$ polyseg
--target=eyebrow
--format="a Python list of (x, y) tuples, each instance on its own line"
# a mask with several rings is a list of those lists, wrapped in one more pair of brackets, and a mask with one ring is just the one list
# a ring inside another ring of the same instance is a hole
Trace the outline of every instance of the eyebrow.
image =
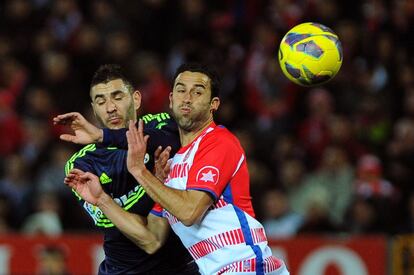
[[(122, 93), (122, 94), (126, 92), (120, 90), (116, 90), (110, 93), (111, 96), (115, 96), (121, 93)], [(95, 101), (97, 98), (103, 98), (104, 96), (104, 94), (96, 94), (94, 98)]]
[[(202, 84), (196, 84), (193, 86), (202, 88), (206, 89), (206, 86)], [(177, 82), (175, 86), (176, 87), (179, 85), (183, 86), (187, 86), (183, 83), (179, 82)]]

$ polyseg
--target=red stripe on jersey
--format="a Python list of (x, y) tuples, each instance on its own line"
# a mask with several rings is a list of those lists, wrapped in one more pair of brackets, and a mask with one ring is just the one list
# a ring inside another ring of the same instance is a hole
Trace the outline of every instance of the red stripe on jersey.
[[(225, 246), (232, 245), (240, 244), (245, 242), (244, 236), (241, 228), (233, 230), (224, 232), (199, 242), (190, 247), (189, 246), (189, 250), (192, 255), (194, 259), (198, 259), (204, 256)], [(267, 241), (267, 239), (263, 228), (255, 228), (250, 230), (254, 244)]]
[(207, 255), (225, 246), (232, 245), (236, 245), (245, 242), (243, 234), (241, 228), (225, 232), (224, 232), (197, 243), (188, 248), (190, 253), (194, 259), (198, 259)]
[(250, 230), (252, 235), (252, 237), (255, 243), (258, 243), (262, 242), (267, 241), (267, 236), (266, 238), (265, 232), (263, 228), (255, 228)]
[[(226, 273), (230, 273), (251, 272), (256, 272), (257, 262), (256, 263), (256, 258), (250, 258), (252, 259), (242, 260), (244, 261), (235, 262), (226, 266), (220, 270), (217, 274), (220, 275)], [(278, 260), (275, 256), (271, 256), (263, 260), (264, 269), (265, 273), (273, 272), (274, 271), (278, 269), (282, 266), (282, 261)]]

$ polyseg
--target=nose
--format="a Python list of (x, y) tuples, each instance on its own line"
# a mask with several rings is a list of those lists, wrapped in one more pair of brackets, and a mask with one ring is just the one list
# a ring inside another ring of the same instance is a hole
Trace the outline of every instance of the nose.
[(116, 105), (112, 100), (108, 100), (106, 105), (106, 109), (107, 113), (111, 113), (115, 111), (116, 111)]
[(185, 93), (184, 93), (183, 97), (183, 101), (187, 103), (191, 102), (192, 98), (192, 92), (190, 91)]

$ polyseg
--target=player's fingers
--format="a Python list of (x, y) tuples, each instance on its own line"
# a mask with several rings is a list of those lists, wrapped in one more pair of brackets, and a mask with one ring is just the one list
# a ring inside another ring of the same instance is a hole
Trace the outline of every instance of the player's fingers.
[(97, 179), (96, 175), (93, 174), (89, 172), (84, 172), (80, 177), (81, 179), (88, 180), (94, 180), (96, 177)]
[(162, 146), (158, 146), (154, 153), (154, 157), (155, 161), (156, 161), (160, 160), (162, 151)]
[(145, 146), (147, 144), (148, 140), (150, 137), (149, 135), (145, 135), (144, 138), (143, 143), (144, 141)]
[(172, 146), (167, 146), (163, 151), (162, 153), (162, 157), (167, 159), (168, 161), (170, 154), (172, 148), (170, 147)]
[(144, 123), (142, 119), (140, 119), (138, 123), (138, 127), (137, 132), (139, 141), (144, 142), (145, 142), (144, 131)]
[(170, 154), (170, 150), (172, 149), (166, 148), (162, 153), (160, 157), (161, 160), (159, 161), (161, 162), (163, 166), (165, 166), (170, 157), (169, 158)]
[(69, 112), (71, 113), (66, 113), (55, 116), (53, 120), (56, 121), (68, 120), (69, 119), (81, 118), (83, 116), (80, 113), (76, 112)]
[(164, 167), (164, 171), (165, 175), (168, 175), (170, 171), (172, 160), (173, 159), (169, 159), (168, 161), (167, 159), (166, 165)]
[(65, 178), (64, 181), (65, 183), (72, 182), (76, 181), (76, 176), (68, 174)]
[(159, 158), (159, 161), (158, 161), (161, 167), (164, 167), (166, 164), (168, 160), (168, 157), (165, 156), (165, 154), (163, 155)]
[(126, 136), (128, 145), (131, 145), (133, 141), (132, 139), (130, 130), (127, 130), (126, 132)]
[(142, 119), (139, 119), (138, 126), (138, 131), (139, 133), (143, 133), (144, 124)]
[(65, 177), (64, 181), (65, 185), (66, 185), (72, 188), (75, 186), (76, 186), (76, 182), (75, 178), (72, 178), (68, 176), (66, 177)]
[(70, 170), (70, 174), (71, 173), (79, 175), (86, 173), (82, 170), (77, 168), (74, 168)]
[(129, 131), (131, 135), (130, 138), (131, 138), (131, 142), (137, 143), (138, 139), (136, 126), (135, 125), (133, 121), (131, 119), (129, 122)]
[(73, 120), (72, 118), (61, 119), (56, 117), (53, 120), (54, 125), (58, 125), (56, 124), (62, 125), (66, 125), (70, 124)]
[(61, 136), (60, 134), (60, 139), (64, 141), (75, 143), (76, 143), (76, 136), (69, 134), (62, 134)]
[(61, 118), (60, 120), (57, 116), (52, 119), (54, 125), (62, 123), (61, 122)]
[(78, 177), (84, 173), (82, 170), (78, 169), (75, 168), (75, 169), (70, 170), (67, 176), (67, 177), (72, 178), (74, 178)]
[(71, 169), (66, 176), (67, 177), (72, 177), (76, 176), (76, 171), (74, 174)]
[(68, 174), (66, 177), (68, 180), (75, 181), (79, 181), (81, 174), (82, 176), (84, 172), (80, 170), (76, 169), (72, 169)]
[(74, 186), (74, 185), (71, 181), (67, 181), (66, 178), (64, 181), (65, 185), (66, 185), (71, 188), (75, 187)]
[(57, 115), (57, 117), (65, 119), (63, 118), (76, 117), (82, 116), (79, 112), (70, 112), (66, 113)]

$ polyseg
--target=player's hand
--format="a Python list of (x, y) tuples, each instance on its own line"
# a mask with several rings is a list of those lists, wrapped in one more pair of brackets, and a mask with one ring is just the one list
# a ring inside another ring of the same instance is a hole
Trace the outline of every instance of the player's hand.
[(142, 170), (146, 169), (144, 159), (146, 153), (147, 143), (149, 136), (147, 135), (144, 136), (143, 127), (144, 129), (143, 122), (140, 118), (138, 125), (138, 128), (136, 128), (133, 121), (129, 121), (129, 129), (126, 133), (128, 143), (127, 164), (128, 171), (131, 173), (138, 171), (142, 171)]
[(99, 198), (105, 194), (102, 188), (98, 177), (90, 172), (85, 172), (81, 170), (77, 169), (72, 169), (69, 173), (64, 180), (65, 184), (73, 189), (78, 195), (82, 197), (82, 199), (94, 205), (98, 204)]
[(59, 115), (53, 118), (54, 124), (69, 125), (74, 132), (74, 134), (64, 134), (60, 135), (60, 139), (70, 142), (78, 144), (88, 144), (93, 143), (102, 142), (103, 138), (103, 130), (98, 128), (86, 120), (80, 113), (76, 112), (70, 112), (72, 113), (67, 113)]
[(159, 146), (156, 150), (154, 154), (154, 164), (155, 162), (154, 169), (154, 173), (155, 175), (160, 181), (164, 182), (168, 176), (170, 169), (171, 162), (170, 158), (171, 146), (167, 146), (163, 151), (161, 146)]

